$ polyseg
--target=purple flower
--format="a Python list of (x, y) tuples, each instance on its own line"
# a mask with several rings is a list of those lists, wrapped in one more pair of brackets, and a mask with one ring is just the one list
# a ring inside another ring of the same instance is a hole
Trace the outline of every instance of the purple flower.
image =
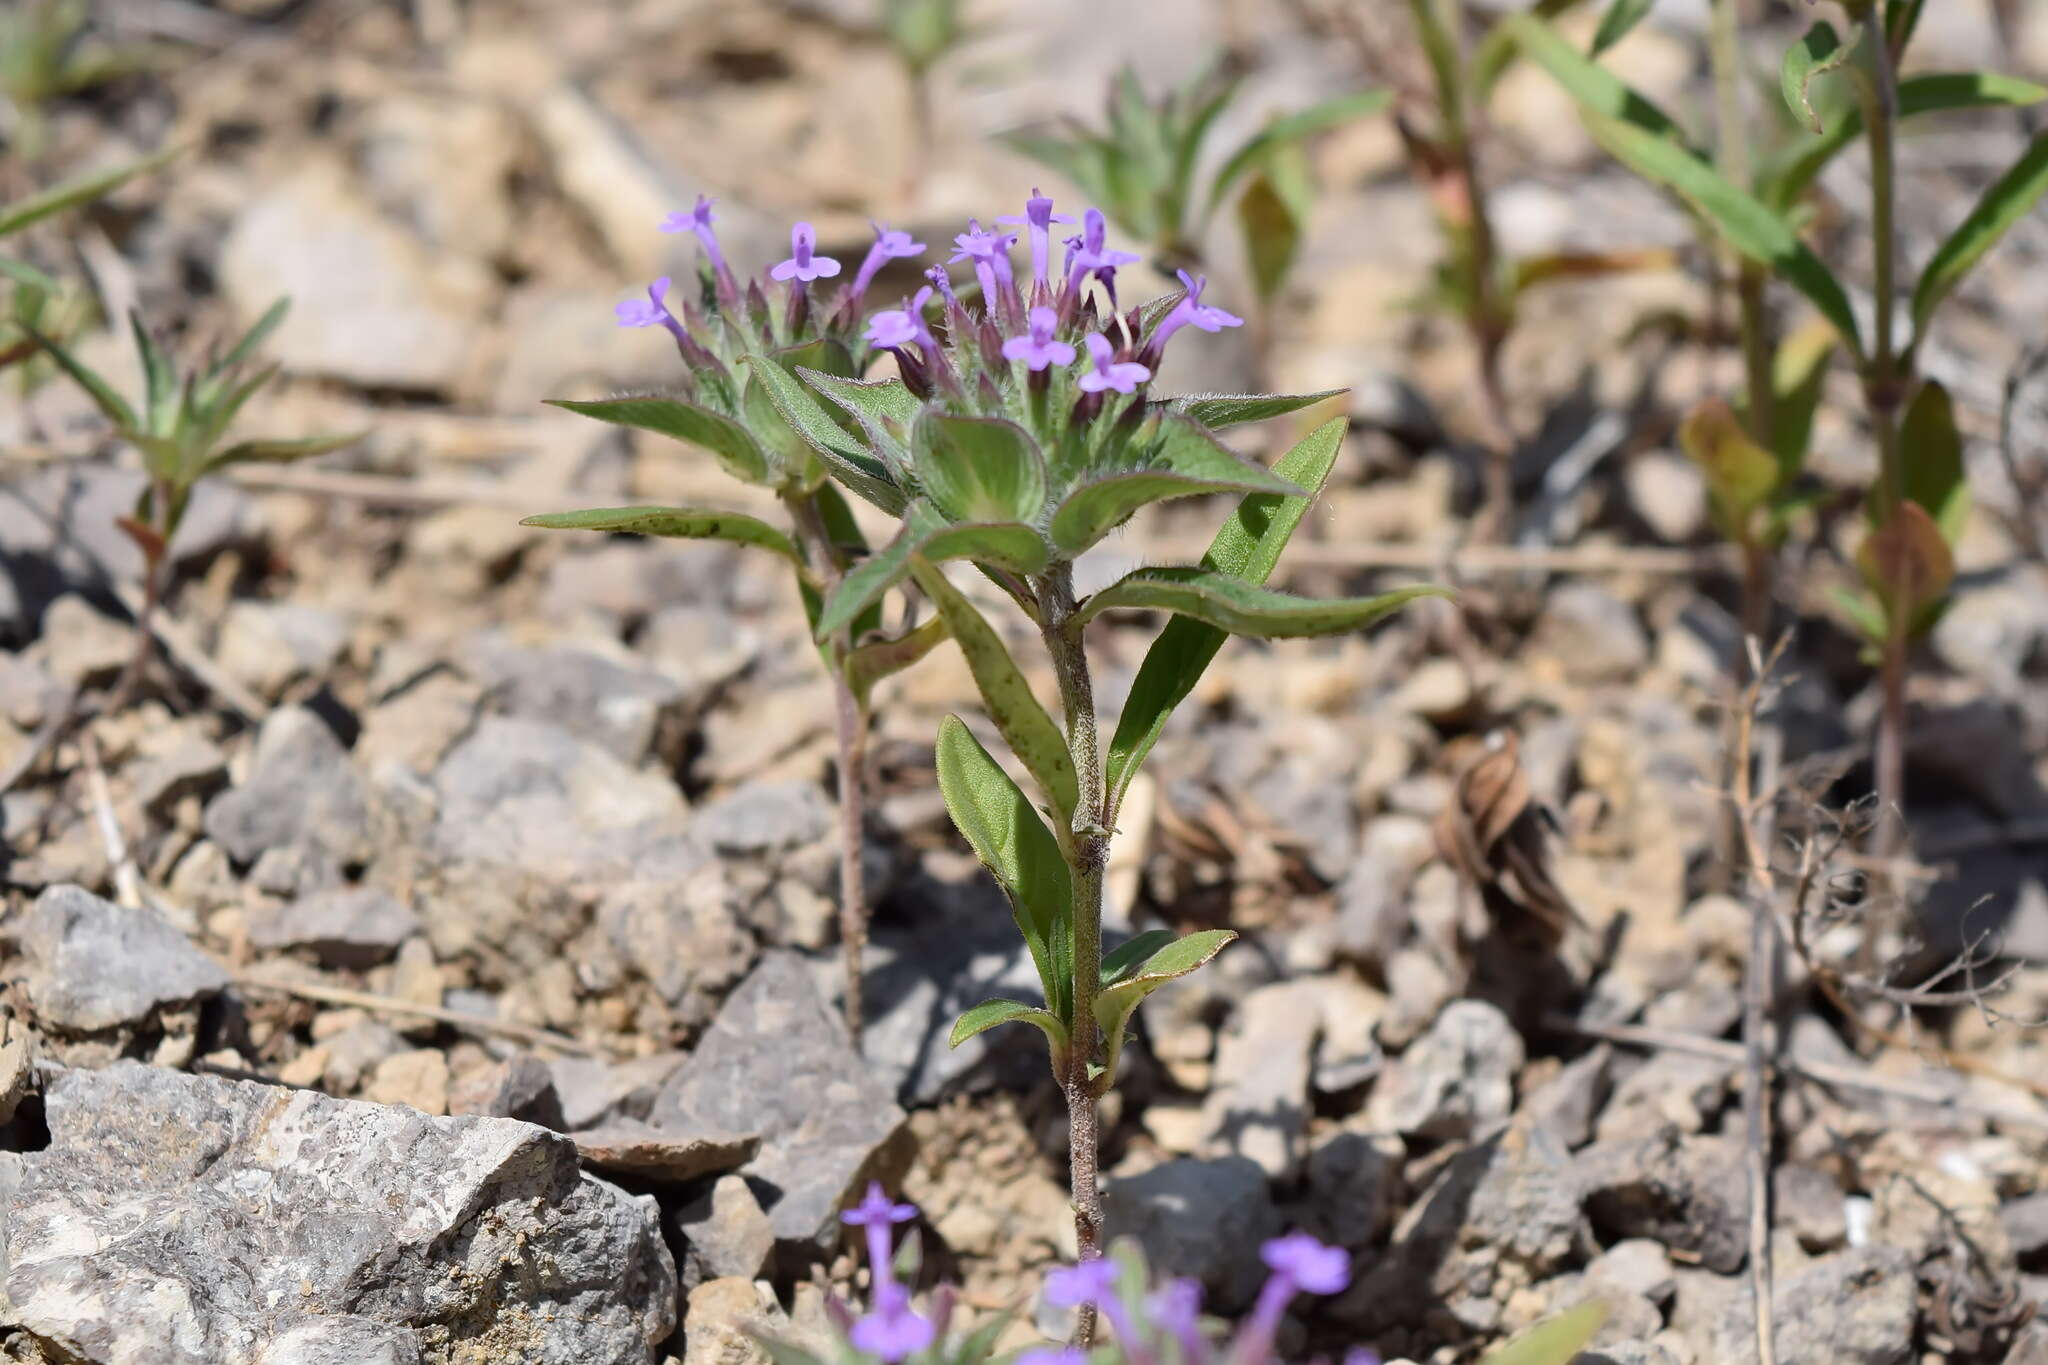
[(1045, 1279), (1044, 1295), (1047, 1302), (1058, 1307), (1072, 1308), (1085, 1304), (1094, 1304), (1098, 1306), (1115, 1292), (1117, 1269), (1113, 1262), (1098, 1258), (1049, 1271)]
[(1324, 1245), (1308, 1234), (1298, 1232), (1266, 1242), (1261, 1248), (1261, 1257), (1274, 1272), (1274, 1279), (1288, 1279), (1296, 1290), (1321, 1295), (1340, 1293), (1350, 1283), (1350, 1257), (1343, 1248)]
[(1148, 1317), (1154, 1326), (1164, 1331), (1181, 1344), (1183, 1365), (1195, 1365), (1209, 1358), (1209, 1346), (1201, 1331), (1200, 1316), (1202, 1293), (1200, 1284), (1192, 1279), (1176, 1278), (1149, 1295), (1146, 1304)]
[(814, 255), (816, 233), (809, 222), (796, 222), (791, 231), (792, 256), (774, 266), (769, 273), (772, 279), (785, 282), (793, 280), (807, 283), (822, 277), (827, 278), (839, 275), (841, 268), (840, 262), (834, 258)]
[(1383, 1358), (1376, 1352), (1368, 1348), (1354, 1346), (1345, 1355), (1343, 1365), (1383, 1365)]
[(1167, 340), (1183, 326), (1191, 325), (1202, 331), (1213, 333), (1223, 329), (1242, 325), (1244, 319), (1221, 308), (1202, 304), (1200, 299), (1206, 285), (1206, 276), (1190, 276), (1186, 270), (1179, 270), (1178, 274), (1184, 286), (1184, 295), (1160, 322), (1147, 348), (1149, 353), (1156, 356), (1162, 351)]
[(955, 236), (956, 253), (950, 258), (950, 263), (958, 263), (964, 260), (986, 261), (992, 264), (997, 257), (1007, 258), (1007, 248), (1016, 241), (1016, 234), (984, 231), (977, 220), (969, 220), (969, 230)]
[(1106, 220), (1099, 210), (1090, 207), (1083, 215), (1083, 230), (1077, 237), (1069, 240), (1069, 244), (1076, 248), (1072, 260), (1073, 270), (1095, 270), (1135, 263), (1140, 259), (1136, 254), (1106, 248)]
[(1115, 348), (1101, 333), (1090, 333), (1085, 340), (1093, 366), (1091, 371), (1082, 375), (1078, 381), (1080, 389), (1089, 394), (1112, 389), (1123, 394), (1133, 394), (1137, 385), (1151, 378), (1151, 369), (1137, 362), (1114, 362)]
[(1071, 215), (1052, 214), (1052, 199), (1041, 194), (1035, 185), (1026, 204), (1026, 212), (1023, 216), (1006, 215), (995, 220), (1000, 224), (1026, 226), (1030, 237), (1034, 279), (1039, 286), (1046, 286), (1048, 282), (1050, 223), (1070, 223), (1074, 221)]
[(1058, 320), (1056, 310), (1042, 305), (1031, 308), (1029, 315), (1029, 337), (1012, 337), (1003, 343), (1002, 354), (1012, 361), (1023, 360), (1031, 371), (1041, 371), (1054, 364), (1065, 366), (1074, 362), (1076, 351), (1071, 344), (1055, 339), (1053, 334)]
[(897, 1362), (928, 1348), (936, 1337), (936, 1328), (932, 1321), (911, 1309), (909, 1291), (893, 1281), (877, 1283), (874, 1310), (857, 1321), (849, 1334), (849, 1340), (858, 1349), (876, 1356), (886, 1362)]
[(664, 303), (671, 285), (670, 277), (664, 276), (655, 280), (647, 289), (647, 301), (629, 300), (619, 303), (614, 310), (620, 327), (638, 328), (657, 325), (669, 325), (675, 321)]
[(692, 210), (687, 213), (673, 212), (658, 225), (663, 233), (694, 232), (706, 257), (712, 264), (723, 297), (737, 298), (737, 288), (713, 230), (712, 199), (700, 193)]
[(1046, 1347), (1027, 1351), (1017, 1357), (1012, 1365), (1087, 1365), (1088, 1355), (1076, 1347)]
[(876, 234), (876, 241), (870, 246), (850, 286), (849, 293), (856, 301), (863, 296), (874, 276), (889, 260), (918, 256), (927, 249), (925, 244), (915, 241), (908, 232), (889, 229), (878, 223), (870, 223)]
[(892, 1229), (894, 1225), (906, 1222), (916, 1217), (916, 1207), (906, 1203), (897, 1203), (889, 1199), (880, 1181), (871, 1181), (861, 1203), (841, 1213), (844, 1224), (865, 1228), (872, 1276), (877, 1286), (877, 1310), (882, 1307), (881, 1290), (884, 1285), (893, 1283)]
[(928, 348), (936, 349), (936, 342), (924, 321), (923, 310), (934, 290), (926, 285), (901, 309), (880, 311), (871, 316), (865, 337), (873, 347), (895, 349), (916, 342)]

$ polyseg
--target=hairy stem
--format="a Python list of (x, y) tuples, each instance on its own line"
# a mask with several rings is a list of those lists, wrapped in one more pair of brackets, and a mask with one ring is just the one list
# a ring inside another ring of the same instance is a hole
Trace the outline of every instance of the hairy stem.
[[(1094, 1007), (1100, 977), (1102, 904), (1110, 834), (1105, 811), (1105, 789), (1091, 679), (1079, 630), (1071, 623), (1075, 605), (1070, 566), (1061, 563), (1036, 582), (1043, 636), (1053, 663), (1063, 705), (1067, 737), (1080, 795), (1070, 840), (1064, 841), (1073, 889), (1073, 1010), (1070, 1045), (1060, 1081), (1069, 1107), (1070, 1175), (1079, 1260), (1101, 1257), (1103, 1218), (1098, 1182), (1099, 1134), (1097, 1102), (1099, 1087), (1091, 1071), (1099, 1039)], [(1093, 1341), (1095, 1310), (1085, 1306), (1077, 1313), (1074, 1343), (1085, 1348)]]
[[(863, 956), (868, 934), (868, 910), (864, 893), (865, 755), (869, 716), (865, 704), (855, 695), (845, 675), (843, 661), (850, 644), (850, 631), (842, 631), (828, 645), (835, 704), (837, 755), (837, 789), (840, 823), (840, 861), (839, 918), (845, 967), (844, 1016), (854, 1047), (859, 1050), (863, 1029)], [(804, 494), (784, 495), (807, 558), (824, 579), (827, 593), (839, 580), (845, 568), (844, 558), (827, 528), (815, 497)]]

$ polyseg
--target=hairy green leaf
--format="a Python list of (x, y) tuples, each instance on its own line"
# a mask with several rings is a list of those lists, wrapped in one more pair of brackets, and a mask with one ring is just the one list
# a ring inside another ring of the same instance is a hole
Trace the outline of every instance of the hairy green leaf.
[(1142, 932), (1102, 956), (1100, 964), (1100, 984), (1105, 987), (1114, 984), (1135, 971), (1168, 944), (1174, 941), (1177, 936), (1170, 930), (1156, 929)]
[(713, 510), (654, 506), (631, 506), (531, 516), (521, 520), (521, 525), (549, 529), (571, 529), (689, 539), (716, 539), (768, 549), (801, 567), (804, 560), (793, 542), (782, 532), (755, 517)]
[(1078, 799), (1078, 785), (1070, 752), (1057, 724), (1033, 695), (995, 629), (933, 563), (914, 559), (913, 574), (935, 605), (961, 649), (993, 723), (1048, 799), (1061, 831), (1070, 830)]
[(681, 400), (656, 396), (646, 396), (596, 400), (547, 400), (551, 405), (613, 424), (642, 429), (699, 447), (711, 453), (728, 473), (746, 482), (764, 486), (772, 481), (768, 456), (747, 428), (729, 417)]
[(980, 523), (950, 524), (927, 504), (921, 501), (912, 505), (896, 538), (849, 570), (826, 602), (814, 627), (821, 640), (852, 624), (890, 588), (909, 576), (915, 557), (937, 562), (968, 558), (1018, 574), (1041, 572), (1050, 557), (1043, 538), (1034, 528), (1017, 523)]
[(1039, 1028), (1046, 1036), (1055, 1057), (1063, 1056), (1068, 1046), (1068, 1031), (1058, 1018), (1044, 1009), (1005, 999), (991, 999), (969, 1009), (956, 1020), (949, 1039), (949, 1047), (956, 1048), (969, 1039), (995, 1026), (1009, 1022), (1027, 1022)]
[(1168, 412), (1151, 419), (1160, 442), (1150, 470), (1116, 475), (1085, 484), (1071, 493), (1052, 515), (1051, 530), (1053, 543), (1063, 554), (1076, 555), (1120, 524), (1141, 506), (1165, 499), (1224, 490), (1297, 495), (1303, 491), (1288, 481), (1224, 448), (1206, 428), (1183, 414)]
[(858, 645), (846, 654), (842, 671), (848, 686), (864, 706), (874, 687), (881, 680), (918, 662), (948, 637), (943, 618), (934, 618), (904, 635), (891, 639), (879, 639)]
[(216, 453), (206, 460), (204, 469), (212, 470), (243, 463), (287, 463), (349, 446), (365, 438), (369, 434), (366, 430), (351, 433), (297, 438), (256, 439), (240, 442)]
[(16, 203), (0, 207), (0, 238), (11, 234), (39, 220), (100, 198), (135, 176), (159, 167), (179, 153), (183, 148), (171, 147), (137, 160), (69, 179)]
[(954, 521), (1005, 522), (1036, 520), (1043, 512), (1047, 484), (1045, 461), (1034, 439), (1020, 426), (1004, 419), (948, 415), (935, 409), (926, 411), (915, 423), (913, 445), (919, 482), (932, 501)]
[(32, 325), (24, 323), (23, 328), (88, 395), (106, 418), (131, 439), (144, 433), (133, 410), (126, 401), (104, 378), (75, 358), (68, 350)]
[(1157, 951), (1133, 973), (1096, 995), (1093, 1009), (1104, 1039), (1105, 1075), (1113, 1081), (1129, 1019), (1144, 999), (1169, 981), (1198, 970), (1238, 936), (1233, 930), (1202, 930), (1177, 939)]
[(1787, 50), (1781, 66), (1781, 90), (1787, 106), (1798, 119), (1816, 135), (1825, 132), (1822, 119), (1811, 103), (1810, 87), (1814, 79), (1841, 66), (1852, 50), (1841, 44), (1833, 26), (1825, 20), (1817, 21)]
[(1936, 307), (2016, 222), (2025, 215), (2048, 188), (2048, 133), (2037, 134), (2022, 157), (1995, 183), (1987, 189), (1969, 215), (1939, 247), (1922, 272), (1914, 292), (1911, 309), (1915, 330), (1912, 346), (1916, 348), (1925, 335), (1928, 321)]
[(1450, 590), (1433, 586), (1407, 588), (1369, 598), (1313, 599), (1253, 586), (1235, 575), (1196, 567), (1139, 569), (1090, 597), (1076, 612), (1077, 625), (1111, 609), (1152, 609), (1186, 615), (1227, 632), (1265, 638), (1301, 638), (1340, 633), (1369, 626), (1419, 597), (1454, 597)]
[(1216, 430), (1244, 423), (1260, 421), (1298, 411), (1343, 395), (1349, 390), (1334, 389), (1306, 394), (1204, 394), (1183, 396), (1169, 400), (1171, 409), (1185, 414), (1209, 429)]
[(1005, 892), (1039, 974), (1045, 999), (1055, 1018), (1064, 1021), (1071, 1017), (1073, 917), (1071, 878), (1060, 844), (1031, 803), (957, 716), (947, 716), (940, 726), (935, 759), (940, 789), (955, 824)]
[(776, 411), (797, 435), (810, 445), (834, 477), (858, 495), (892, 516), (901, 514), (908, 500), (884, 462), (858, 445), (829, 414), (805, 385), (773, 358), (749, 355), (740, 357), (765, 390)]
[(1596, 1300), (1584, 1303), (1542, 1321), (1486, 1355), (1479, 1365), (1568, 1365), (1577, 1358), (1605, 1322), (1609, 1312), (1604, 1304)]
[[(1104, 758), (1109, 809), (1113, 813), (1119, 808), (1128, 785), (1159, 738), (1171, 713), (1189, 694), (1226, 639), (1228, 633), (1189, 617), (1176, 615), (1153, 642), (1137, 675)], [(1305, 490), (1291, 495), (1260, 493), (1245, 497), (1215, 537), (1203, 561), (1205, 567), (1260, 585), (1270, 576), (1285, 545), (1330, 476), (1348, 423), (1340, 416), (1316, 428), (1276, 463), (1272, 472)]]

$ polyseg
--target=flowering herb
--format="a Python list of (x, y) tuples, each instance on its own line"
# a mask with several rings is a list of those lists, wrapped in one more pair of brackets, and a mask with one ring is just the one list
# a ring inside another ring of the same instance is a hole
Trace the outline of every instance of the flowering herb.
[[(756, 518), (718, 509), (636, 506), (530, 517), (523, 525), (728, 541), (768, 550), (790, 563), (798, 591), (814, 623), (823, 597), (867, 550), (848, 508), (809, 445), (779, 415), (760, 378), (763, 368), (786, 377), (798, 365), (850, 380), (880, 344), (911, 345), (922, 325), (900, 310), (875, 314), (862, 336), (860, 318), (866, 293), (889, 261), (920, 256), (927, 248), (908, 233), (878, 224), (862, 262), (823, 308), (813, 290), (842, 276), (842, 262), (819, 252), (814, 226), (802, 221), (791, 228), (789, 257), (769, 268), (766, 281), (740, 282), (717, 239), (713, 201), (700, 195), (691, 209), (670, 214), (659, 225), (661, 232), (694, 235), (703, 262), (692, 290), (662, 276), (614, 309), (620, 327), (666, 330), (683, 364), (669, 391), (557, 405), (605, 421), (651, 431), (706, 450), (737, 480), (773, 490), (789, 513), (788, 531)], [(862, 958), (867, 916), (863, 886), (864, 771), (872, 689), (881, 678), (914, 662), (943, 638), (943, 623), (885, 634), (878, 602), (826, 632), (819, 647), (834, 682), (840, 814), (840, 918), (847, 965), (846, 1018), (857, 1041), (861, 1030)]]
[[(1069, 1106), (1077, 1232), (1084, 1261), (1099, 1256), (1101, 1217), (1095, 1179), (1097, 1100), (1112, 1082), (1130, 1014), (1148, 993), (1207, 962), (1233, 935), (1145, 933), (1105, 955), (1101, 937), (1103, 878), (1120, 803), (1164, 725), (1229, 633), (1309, 637), (1363, 628), (1431, 588), (1415, 588), (1371, 598), (1316, 602), (1259, 587), (1333, 464), (1345, 421), (1325, 422), (1269, 470), (1225, 448), (1213, 429), (1302, 409), (1334, 394), (1155, 398), (1148, 388), (1164, 345), (1177, 330), (1232, 327), (1239, 319), (1203, 299), (1193, 276), (1182, 293), (1125, 312), (1114, 300), (1115, 272), (1133, 259), (1108, 244), (1102, 214), (1087, 211), (1056, 272), (1048, 242), (1023, 275), (1010, 258), (1019, 234), (972, 225), (956, 237), (954, 261), (974, 271), (975, 287), (958, 289), (943, 266), (928, 273), (930, 288), (869, 318), (852, 372), (754, 349), (733, 359), (838, 482), (902, 523), (893, 541), (854, 563), (826, 593), (815, 622), (820, 640), (864, 639), (876, 604), (896, 586), (914, 581), (963, 652), (995, 727), (1039, 790), (1029, 799), (957, 716), (942, 724), (936, 750), (939, 783), (955, 823), (1005, 890), (1041, 981), (1043, 1002), (991, 1000), (964, 1014), (952, 1032), (955, 1045), (1001, 1022), (1024, 1021), (1042, 1029)], [(1083, 600), (1074, 594), (1072, 561), (1151, 502), (1217, 491), (1245, 499), (1202, 564), (1141, 569)], [(1083, 632), (1093, 618), (1114, 610), (1161, 611), (1175, 618), (1155, 643), (1107, 746), (1099, 735)], [(1063, 726), (1031, 694), (998, 631), (941, 570), (946, 560), (968, 560), (1000, 587), (1037, 630), (1058, 678)], [(1035, 192), (1021, 220), (1031, 236), (1059, 219)], [(861, 380), (868, 357), (887, 351), (896, 377)]]
[[(1904, 799), (1905, 687), (1910, 645), (1939, 619), (1955, 574), (1954, 552), (1968, 510), (1959, 436), (1946, 390), (1919, 375), (1917, 361), (1940, 303), (2048, 189), (2048, 134), (2038, 135), (1930, 257), (1910, 291), (1911, 336), (1901, 341), (1895, 321), (1900, 296), (1894, 143), (1903, 116), (1947, 109), (2034, 104), (2048, 97), (2048, 88), (1988, 73), (1899, 75), (1899, 66), (1924, 7), (1915, 0), (1847, 0), (1854, 26), (1846, 42), (1826, 20), (1815, 21), (1784, 58), (1781, 83), (1787, 107), (1807, 130), (1743, 178), (1692, 149), (1674, 120), (1534, 15), (1504, 18), (1504, 30), (1574, 96), (1595, 138), (1634, 172), (1679, 194), (1735, 253), (1801, 292), (1833, 332), (1834, 346), (1789, 340), (1773, 362), (1760, 336), (1747, 337), (1749, 386), (1739, 424), (1714, 407), (1693, 416), (1688, 449), (1704, 468), (1723, 529), (1750, 551), (1752, 580), (1757, 579), (1804, 451), (1826, 365), (1839, 348), (1857, 372), (1879, 457), (1879, 476), (1865, 504), (1870, 531), (1856, 559), (1867, 593), (1841, 603), (1880, 663), (1881, 706), (1875, 762), (1880, 807), (1895, 818)], [(1874, 326), (1866, 337), (1838, 275), (1801, 239), (1793, 211), (1827, 163), (1860, 135), (1870, 151)], [(1903, 827), (1892, 817), (1880, 824), (1881, 854), (1895, 846)], [(1722, 0), (1721, 47), (1733, 46), (1733, 11)], [(1845, 79), (1854, 98), (1830, 103), (1824, 94)]]
[(169, 546), (179, 527), (194, 488), (204, 477), (236, 464), (289, 462), (349, 445), (364, 433), (310, 437), (228, 440), (231, 425), (249, 399), (278, 375), (276, 363), (247, 374), (250, 357), (286, 316), (288, 301), (279, 299), (224, 355), (211, 355), (203, 366), (184, 376), (136, 312), (129, 319), (142, 365), (144, 392), (141, 403), (132, 403), (61, 344), (28, 321), (22, 329), (85, 391), (121, 437), (141, 453), (148, 478), (133, 513), (117, 523), (142, 552), (144, 561), (143, 606), (139, 614), (136, 650), (114, 688), (108, 709), (118, 709), (141, 679), (152, 652), (151, 619), (160, 603)]

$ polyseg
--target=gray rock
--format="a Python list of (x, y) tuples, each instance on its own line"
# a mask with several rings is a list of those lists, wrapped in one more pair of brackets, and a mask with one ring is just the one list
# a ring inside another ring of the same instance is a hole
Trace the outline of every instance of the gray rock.
[(1641, 1140), (1600, 1141), (1577, 1155), (1573, 1170), (1585, 1197), (1587, 1213), (1604, 1237), (1648, 1237), (1718, 1273), (1733, 1273), (1746, 1258), (1748, 1200), (1741, 1145), (1733, 1139), (1719, 1136), (1687, 1136), (1672, 1128)]
[(1548, 595), (1530, 649), (1558, 660), (1569, 678), (1583, 682), (1627, 679), (1640, 673), (1650, 659), (1649, 640), (1634, 608), (1597, 583), (1581, 582), (1562, 586)]
[(167, 740), (147, 747), (143, 757), (130, 769), (133, 796), (146, 812), (159, 819), (169, 819), (178, 803), (189, 797), (207, 798), (227, 783), (226, 758), (216, 744), (190, 729), (180, 728)]
[[(1836, 1253), (1776, 1278), (1774, 1344), (1778, 1360), (1805, 1365), (1901, 1365), (1913, 1359), (1918, 1287), (1911, 1256), (1895, 1247), (1868, 1247)], [(1752, 1365), (1757, 1360), (1750, 1292), (1747, 1278), (1726, 1278), (1702, 1271), (1680, 1271), (1678, 1293), (1670, 1319), (1671, 1328), (1694, 1346), (1701, 1360), (1721, 1365)]]
[(654, 846), (682, 840), (688, 808), (680, 791), (663, 775), (635, 771), (606, 750), (550, 724), (504, 717), (487, 717), (441, 761), (434, 780), (441, 804), (432, 843), (448, 860), (501, 866), (550, 884), (617, 879), (633, 874), (656, 875), (649, 865)]
[(1848, 1241), (1846, 1195), (1830, 1174), (1816, 1166), (1786, 1163), (1772, 1169), (1772, 1210), (1776, 1226), (1792, 1233), (1805, 1251), (1816, 1254), (1840, 1249)]
[(75, 688), (111, 682), (136, 653), (134, 627), (105, 614), (77, 593), (66, 593), (48, 606), (42, 622), (43, 651), (50, 674)]
[(530, 648), (513, 645), (489, 634), (473, 643), (463, 657), (464, 669), (508, 715), (548, 723), (598, 745), (625, 763), (637, 764), (657, 747), (657, 735), (665, 726), (673, 732), (684, 697), (683, 688), (664, 674), (624, 666), (589, 650), (564, 646)]
[(1513, 1077), (1524, 1061), (1524, 1044), (1505, 1015), (1495, 1006), (1479, 1000), (1459, 1000), (1444, 1008), (1425, 1034), (1406, 1050), (1375, 1092), (1372, 1111), (1379, 1127), (1427, 1137), (1467, 1137), (1506, 1120), (1513, 1106)]
[(158, 914), (105, 901), (74, 884), (47, 888), (23, 914), (0, 925), (0, 931), (20, 952), (28, 998), (43, 1029), (65, 1034), (84, 1035), (136, 1029), (150, 1023), (162, 1011), (187, 1008), (222, 991), (231, 983), (228, 974)]
[(1304, 1166), (1304, 1196), (1293, 1210), (1295, 1223), (1325, 1241), (1359, 1251), (1379, 1240), (1392, 1221), (1404, 1189), (1405, 1144), (1395, 1135), (1345, 1129), (1325, 1137), (1312, 1148)]
[(375, 850), (371, 796), (337, 737), (315, 713), (298, 706), (276, 710), (264, 723), (256, 745), (253, 771), (247, 781), (216, 797), (205, 810), (205, 833), (238, 863), (253, 863), (268, 850), (281, 849), (306, 856), (317, 877), (338, 881), (342, 869), (367, 862)]
[(450, 1087), (449, 1102), (450, 1112), (517, 1119), (561, 1132), (568, 1128), (549, 1064), (533, 1054), (521, 1051), (465, 1077)]
[(2048, 1248), (2048, 1192), (2038, 1192), (2004, 1203), (1998, 1211), (2015, 1255), (2026, 1258)]
[(1547, 1128), (1567, 1150), (1581, 1146), (1592, 1138), (1594, 1116), (1607, 1099), (1612, 1051), (1604, 1042), (1566, 1065), (1549, 1080), (1536, 1087), (1523, 1101), (1522, 1111), (1534, 1122)]
[(390, 1325), (371, 1318), (352, 1316), (324, 1316), (292, 1326), (271, 1339), (256, 1359), (258, 1365), (419, 1365), (422, 1359), (419, 1334), (409, 1328)]
[(759, 1134), (694, 1134), (683, 1136), (658, 1130), (644, 1123), (621, 1122), (608, 1127), (570, 1133), (585, 1164), (599, 1170), (665, 1184), (682, 1184), (710, 1174), (731, 1170), (749, 1161), (759, 1150), (761, 1143)]
[(737, 1175), (722, 1175), (709, 1193), (678, 1212), (672, 1224), (687, 1246), (680, 1269), (683, 1286), (686, 1291), (707, 1280), (731, 1276), (751, 1280), (761, 1277), (775, 1246), (774, 1228), (745, 1179)]
[(698, 812), (691, 826), (692, 835), (724, 853), (767, 853), (800, 846), (823, 838), (832, 828), (832, 810), (822, 791), (813, 783), (799, 780), (750, 782)]
[(672, 1051), (618, 1063), (596, 1058), (562, 1057), (548, 1063), (565, 1128), (570, 1131), (595, 1128), (619, 1119), (645, 1120), (661, 1090), (686, 1059), (685, 1053)]
[(231, 603), (224, 617), (216, 647), (217, 661), (229, 674), (265, 697), (276, 697), (298, 678), (323, 678), (337, 663), (348, 643), (350, 623), (341, 612), (309, 603), (239, 600)]
[(1218, 1044), (1212, 1086), (1203, 1106), (1202, 1156), (1241, 1155), (1254, 1161), (1270, 1178), (1290, 1178), (1302, 1159), (1309, 1111), (1312, 1057), (1321, 1028), (1322, 995), (1320, 979), (1280, 982), (1254, 991), (1244, 999)]
[(408, 1360), (402, 1331), (410, 1328), (428, 1359), (503, 1359), (564, 1364), (649, 1362), (674, 1325), (675, 1277), (653, 1204), (580, 1173), (572, 1144), (531, 1125), (485, 1118), (431, 1118), (414, 1111), (122, 1063), (103, 1070), (60, 1072), (44, 1092), (51, 1144), (21, 1158), (21, 1180), (5, 1204), (9, 1259), (4, 1287), (14, 1321), (49, 1354), (85, 1361), (205, 1365), (330, 1360), (341, 1345), (321, 1332), (289, 1335), (327, 1317), (364, 1319), (393, 1330), (326, 1328), (370, 1359)]
[(1667, 1345), (1653, 1340), (1644, 1342), (1626, 1342), (1603, 1345), (1574, 1356), (1572, 1365), (1685, 1365), (1684, 1361)]
[(789, 952), (770, 952), (726, 1002), (686, 1062), (667, 1081), (648, 1118), (655, 1127), (672, 1133), (759, 1132), (764, 1145), (742, 1172), (774, 1195), (766, 1207), (778, 1239), (824, 1250), (837, 1243), (839, 1210), (871, 1178), (895, 1185), (912, 1154), (905, 1115), (854, 1050), (841, 1020), (826, 1006), (802, 960)]
[(627, 882), (607, 892), (597, 909), (597, 923), (623, 961), (649, 981), (671, 1010), (677, 1026), (693, 1032), (709, 1022), (719, 1001), (753, 964), (760, 949), (743, 918), (746, 899), (721, 863), (709, 858), (692, 871), (656, 882)]
[(1184, 1158), (1164, 1163), (1138, 1175), (1111, 1179), (1103, 1192), (1108, 1237), (1133, 1236), (1139, 1241), (1153, 1270), (1160, 1275), (1191, 1277), (1204, 1285), (1207, 1306), (1219, 1312), (1237, 1311), (1251, 1302), (1267, 1275), (1257, 1248), (1281, 1230), (1279, 1214), (1270, 1197), (1264, 1172), (1247, 1158), (1233, 1156), (1212, 1160)]
[(255, 947), (272, 950), (308, 950), (325, 966), (361, 969), (391, 960), (405, 941), (422, 930), (421, 918), (408, 906), (382, 891), (367, 887), (321, 890), (284, 904), (252, 911), (247, 918), (248, 938)]

